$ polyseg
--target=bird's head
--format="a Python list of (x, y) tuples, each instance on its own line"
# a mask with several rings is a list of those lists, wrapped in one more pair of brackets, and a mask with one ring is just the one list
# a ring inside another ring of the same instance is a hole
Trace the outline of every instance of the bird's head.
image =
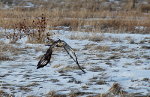
[(59, 39), (57, 42), (56, 47), (62, 47), (66, 44), (65, 43), (64, 41)]

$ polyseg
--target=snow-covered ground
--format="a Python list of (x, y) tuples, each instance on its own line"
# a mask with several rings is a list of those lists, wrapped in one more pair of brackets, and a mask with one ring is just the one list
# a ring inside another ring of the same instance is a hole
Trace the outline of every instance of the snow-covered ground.
[(35, 44), (25, 43), (25, 38), (19, 41), (15, 44), (9, 44), (7, 39), (3, 38), (0, 39), (0, 42), (2, 42), (2, 46), (8, 47), (8, 45), (17, 50), (16, 51), (10, 50), (2, 53), (10, 57), (13, 60), (0, 60), (0, 90), (3, 90), (8, 93), (16, 96), (14, 97), (22, 97), (34, 95), (37, 96), (45, 96), (48, 92), (54, 91), (59, 94), (66, 94), (78, 92), (85, 92), (85, 96), (89, 95), (93, 95), (103, 93), (107, 93), (113, 83), (119, 83), (123, 87), (126, 92), (131, 93), (138, 93), (142, 95), (150, 95), (150, 34), (117, 34), (107, 33), (99, 34), (101, 33), (78, 32), (72, 32), (60, 30), (55, 30), (51, 33), (55, 33), (51, 38), (57, 40), (58, 38), (63, 40), (67, 42), (76, 52), (79, 62), (86, 72), (85, 74), (80, 70), (74, 62), (67, 54), (62, 48), (55, 49), (50, 63), (45, 67), (40, 69), (36, 69), (36, 66), (40, 58), (46, 51), (48, 47), (43, 44)]

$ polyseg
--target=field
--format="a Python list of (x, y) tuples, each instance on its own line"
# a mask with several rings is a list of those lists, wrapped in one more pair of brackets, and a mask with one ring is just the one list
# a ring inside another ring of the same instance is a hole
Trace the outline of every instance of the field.
[[(138, 9), (138, 2), (133, 6), (132, 2), (119, 2), (119, 4), (112, 0), (112, 4), (110, 0), (83, 0), (79, 1), (69, 0), (62, 0), (61, 4), (58, 0), (26, 0), (23, 2), (14, 3), (13, 7), (10, 6), (12, 2), (8, 0), (9, 8), (0, 9), (0, 20), (0, 97), (78, 97), (138, 97), (150, 97), (150, 17), (148, 4), (142, 5)], [(40, 59), (45, 53), (49, 47), (45, 45), (50, 44), (59, 39), (63, 40), (72, 47), (76, 54), (80, 64), (87, 73), (83, 73), (63, 48), (57, 47), (54, 48), (51, 60), (49, 64), (43, 68), (37, 69), (37, 64)], [(99, 3), (103, 5), (111, 3), (111, 8), (104, 6), (99, 7), (94, 4), (99, 4)], [(3, 1), (0, 6), (6, 6), (5, 0), (1, 0)], [(30, 6), (26, 8), (25, 1), (28, 1)], [(46, 5), (43, 7), (35, 7), (40, 5), (40, 4)], [(37, 6), (32, 7), (32, 3)], [(79, 2), (81, 3), (74, 3)]]

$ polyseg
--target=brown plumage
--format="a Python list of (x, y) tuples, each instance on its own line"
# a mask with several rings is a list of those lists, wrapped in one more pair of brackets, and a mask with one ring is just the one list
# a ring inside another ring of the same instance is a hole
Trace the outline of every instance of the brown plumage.
[(64, 41), (59, 39), (60, 40), (54, 41), (55, 42), (51, 45), (46, 45), (49, 46), (50, 46), (46, 53), (42, 56), (39, 62), (38, 61), (37, 69), (41, 68), (47, 65), (50, 61), (53, 50), (51, 50), (55, 47), (63, 47), (67, 53), (67, 55), (68, 53), (70, 57), (75, 61), (79, 68), (80, 69), (85, 73), (86, 73), (81, 67), (78, 62), (77, 57), (73, 49)]
[(50, 61), (52, 53), (52, 48), (51, 47), (47, 50), (46, 54), (43, 55), (38, 63), (37, 68), (38, 69), (43, 67), (47, 65)]

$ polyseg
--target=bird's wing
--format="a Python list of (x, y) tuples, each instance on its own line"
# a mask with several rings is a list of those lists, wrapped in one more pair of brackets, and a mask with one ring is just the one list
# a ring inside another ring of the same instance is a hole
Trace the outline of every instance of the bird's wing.
[(50, 47), (47, 51), (41, 58), (37, 65), (37, 69), (41, 68), (47, 65), (50, 61), (52, 53), (52, 48)]
[(81, 67), (78, 62), (77, 57), (74, 50), (65, 42), (64, 48), (70, 57), (75, 61), (79, 68), (80, 69), (85, 73), (86, 73)]

